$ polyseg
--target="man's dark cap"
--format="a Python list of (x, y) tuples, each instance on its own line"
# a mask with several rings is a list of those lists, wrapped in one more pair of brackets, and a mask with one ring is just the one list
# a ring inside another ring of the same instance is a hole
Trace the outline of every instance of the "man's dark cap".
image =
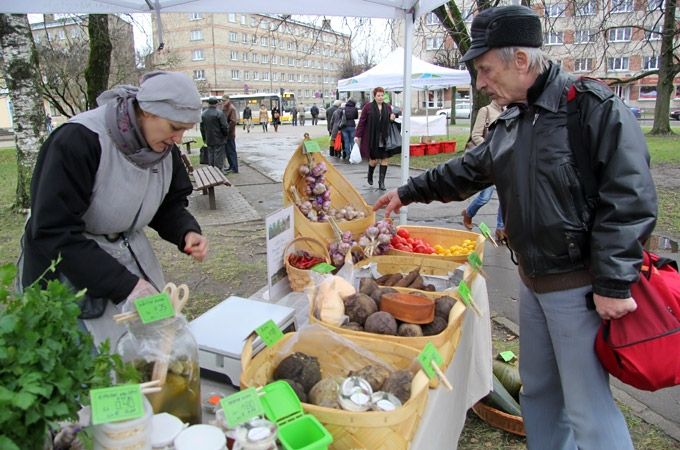
[(460, 61), (463, 62), (470, 61), (486, 52), (492, 48), (511, 47), (542, 47), (542, 30), (539, 16), (526, 6), (512, 5), (503, 7), (491, 8), (484, 10), (474, 17), (471, 27), (471, 46)]
[(208, 100), (208, 104), (211, 105), (216, 105), (218, 103), (218, 99), (215, 97), (210, 97)]

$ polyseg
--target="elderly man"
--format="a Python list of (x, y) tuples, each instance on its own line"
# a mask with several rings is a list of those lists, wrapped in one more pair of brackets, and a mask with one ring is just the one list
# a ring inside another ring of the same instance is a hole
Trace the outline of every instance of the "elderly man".
[(229, 131), (227, 136), (225, 148), (226, 150), (226, 156), (228, 167), (225, 172), (229, 173), (230, 172), (238, 174), (238, 163), (235, 140), (235, 130), (238, 123), (238, 113), (234, 105), (231, 103), (229, 95), (225, 94), (223, 96), (222, 110), (227, 119)]
[[(476, 148), (417, 177), (378, 199), (374, 209), (386, 207), (386, 215), (412, 202), (460, 201), (493, 184), (497, 186), (506, 224), (509, 246), (518, 257), (520, 280), (520, 372), (523, 383), (521, 402), (529, 449), (632, 449), (632, 444), (626, 424), (611, 395), (608, 376), (594, 354), (593, 343), (601, 319), (617, 319), (636, 309), (629, 287), (637, 279), (642, 253), (642, 242), (650, 235), (656, 220), (656, 194), (649, 170), (649, 155), (639, 126), (622, 101), (597, 81), (577, 82), (578, 130), (585, 148), (571, 148), (567, 123), (567, 92), (575, 81), (543, 54), (541, 22), (533, 11), (520, 5), (486, 9), (474, 18), (471, 29), (472, 44), (462, 61), (472, 60), (477, 71), (476, 86), (506, 109), (491, 127), (488, 139)], [(587, 152), (598, 196), (595, 201), (587, 201), (583, 180), (575, 160), (575, 152)]]
[(225, 153), (225, 145), (229, 130), (226, 117), (222, 111), (217, 109), (218, 100), (215, 96), (208, 99), (208, 108), (202, 113), (200, 126), (200, 130), (203, 141), (208, 148), (208, 165), (216, 167), (221, 171), (224, 171)]

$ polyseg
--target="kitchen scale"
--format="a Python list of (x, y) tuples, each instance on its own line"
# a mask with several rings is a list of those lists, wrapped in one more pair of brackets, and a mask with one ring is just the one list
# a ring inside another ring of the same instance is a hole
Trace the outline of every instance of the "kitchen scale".
[[(189, 323), (189, 327), (198, 344), (199, 352), (199, 365), (203, 369), (226, 375), (232, 385), (238, 387), (241, 373), (241, 355), (246, 338), (257, 328), (269, 320), (273, 320), (284, 333), (296, 330), (295, 310), (289, 307), (235, 296), (231, 296)], [(253, 342), (253, 357), (266, 346), (259, 336)]]

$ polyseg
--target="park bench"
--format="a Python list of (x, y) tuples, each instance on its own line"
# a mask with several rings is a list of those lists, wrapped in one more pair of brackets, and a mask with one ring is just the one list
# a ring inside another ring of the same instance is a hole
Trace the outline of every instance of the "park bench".
[(204, 195), (208, 195), (209, 203), (209, 207), (212, 211), (216, 209), (216, 201), (214, 187), (222, 185), (231, 186), (231, 184), (224, 174), (217, 168), (213, 166), (207, 166), (196, 168), (194, 168), (185, 152), (181, 153), (182, 160), (192, 180), (192, 183), (196, 191), (201, 190)]

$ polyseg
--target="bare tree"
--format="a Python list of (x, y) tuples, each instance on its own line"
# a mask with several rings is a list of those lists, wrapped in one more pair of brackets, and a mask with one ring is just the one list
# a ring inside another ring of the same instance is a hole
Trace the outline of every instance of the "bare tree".
[(30, 26), (26, 15), (14, 15), (0, 14), (0, 43), (2, 48), (3, 72), (13, 105), (13, 118), (17, 158), (18, 174), (15, 208), (23, 210), (30, 208), (30, 186), (33, 171), (40, 147), (47, 137), (46, 116), (41, 95), (38, 88), (39, 84), (38, 59), (32, 37)]
[(90, 109), (97, 106), (96, 98), (104, 91), (108, 88), (108, 83), (110, 68), (112, 49), (112, 45), (109, 35), (108, 16), (104, 14), (90, 14), (88, 17), (88, 31), (90, 44), (89, 49), (89, 57), (87, 67), (85, 71), (85, 77), (87, 85), (87, 99), (86, 108)]

